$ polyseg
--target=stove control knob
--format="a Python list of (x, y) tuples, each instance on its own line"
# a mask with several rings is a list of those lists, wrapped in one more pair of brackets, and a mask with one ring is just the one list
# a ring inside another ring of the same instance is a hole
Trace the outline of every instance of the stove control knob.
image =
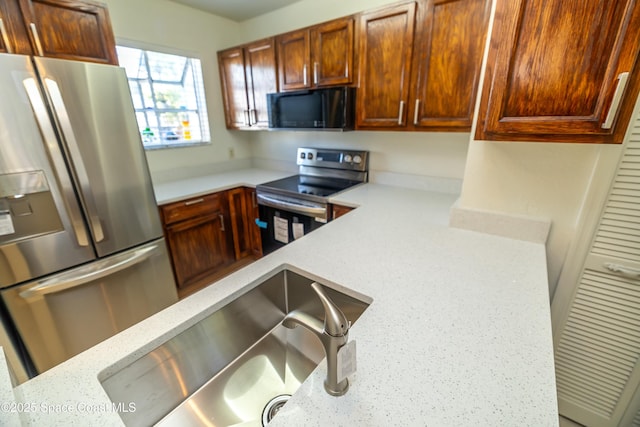
[(313, 160), (313, 156), (314, 157), (312, 152), (309, 152), (307, 155), (307, 159), (312, 160)]
[(352, 156), (349, 154), (345, 154), (343, 157), (343, 161), (349, 163), (352, 161)]
[(357, 164), (361, 163), (362, 161), (362, 160), (361, 156), (357, 155), (356, 154), (353, 158), (353, 162)]
[(303, 159), (303, 161), (306, 157), (306, 153), (304, 152), (300, 152), (300, 159)]

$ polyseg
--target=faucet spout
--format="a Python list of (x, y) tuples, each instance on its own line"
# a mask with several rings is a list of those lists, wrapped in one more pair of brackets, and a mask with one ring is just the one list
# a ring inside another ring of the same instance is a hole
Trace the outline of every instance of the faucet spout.
[(347, 377), (338, 382), (337, 361), (337, 357), (338, 351), (348, 342), (348, 334), (350, 323), (344, 314), (340, 309), (327, 295), (321, 285), (315, 281), (311, 286), (318, 296), (323, 306), (325, 312), (324, 323), (312, 316), (299, 310), (294, 310), (287, 314), (282, 322), (283, 326), (292, 329), (299, 325), (304, 327), (314, 333), (320, 340), (324, 348), (327, 361), (327, 375), (324, 385), (326, 391), (333, 396), (339, 396), (345, 394), (350, 386)]

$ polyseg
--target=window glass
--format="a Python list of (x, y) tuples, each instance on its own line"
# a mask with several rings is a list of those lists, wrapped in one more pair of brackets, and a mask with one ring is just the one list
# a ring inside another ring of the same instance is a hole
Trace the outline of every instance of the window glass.
[(126, 71), (140, 134), (145, 148), (156, 148), (182, 146), (208, 143), (210, 138), (202, 77), (200, 59), (122, 46), (117, 46), (119, 63)]

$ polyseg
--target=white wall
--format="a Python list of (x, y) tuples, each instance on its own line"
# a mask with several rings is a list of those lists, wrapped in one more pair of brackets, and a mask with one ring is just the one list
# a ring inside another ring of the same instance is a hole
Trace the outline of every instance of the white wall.
[[(226, 131), (225, 125), (216, 53), (220, 49), (241, 43), (242, 32), (238, 23), (165, 0), (104, 0), (108, 7), (117, 43), (132, 45), (176, 53), (185, 53), (201, 59), (211, 133), (212, 145), (197, 147), (177, 148), (147, 151), (147, 157), (154, 182), (159, 182), (169, 179), (212, 173), (234, 167), (250, 164), (251, 150), (246, 134)], [(234, 150), (234, 161), (230, 161), (229, 148)]]
[(595, 169), (601, 156), (606, 160), (598, 166), (613, 170), (620, 151), (620, 146), (549, 143), (513, 143), (473, 141), (469, 147), (461, 197), (459, 207), (549, 219), (552, 223), (547, 245), (547, 253), (550, 293), (553, 294), (570, 245), (581, 231), (576, 228), (587, 193), (592, 183), (591, 178), (599, 173)]

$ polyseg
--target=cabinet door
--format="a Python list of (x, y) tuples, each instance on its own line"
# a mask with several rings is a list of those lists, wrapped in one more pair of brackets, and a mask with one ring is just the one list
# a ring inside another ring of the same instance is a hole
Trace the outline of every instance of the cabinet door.
[(235, 256), (235, 260), (239, 260), (252, 254), (251, 231), (248, 215), (249, 210), (244, 188), (241, 187), (227, 191), (231, 226), (233, 237), (233, 243)]
[(247, 84), (247, 93), (249, 105), (249, 122), (252, 127), (263, 128), (268, 128), (268, 120), (267, 93), (274, 93), (278, 91), (277, 80), (276, 59), (274, 39), (268, 39), (262, 41), (253, 43), (244, 47), (245, 63), (245, 72)]
[(609, 1), (559, 0), (512, 0), (497, 2), (496, 14), (479, 114), (476, 138), (488, 140), (512, 140), (618, 143), (622, 141), (638, 92), (640, 77), (637, 63), (640, 41), (640, 3), (632, 0)]
[(32, 51), (28, 33), (24, 26), (24, 22), (20, 8), (17, 0), (4, 0), (0, 2), (0, 52), (9, 53), (31, 55)]
[(418, 33), (415, 39), (420, 41), (413, 57), (416, 83), (413, 99), (410, 106), (410, 119), (415, 127), (433, 130), (460, 131), (469, 131), (471, 127), (491, 8), (491, 0), (428, 0), (420, 4), (417, 21), (423, 24), (418, 26)]
[(312, 28), (311, 33), (311, 38), (313, 45), (312, 58), (313, 84), (316, 86), (347, 85), (353, 82), (354, 28), (354, 18), (349, 18), (337, 20)]
[(178, 287), (183, 288), (212, 272), (227, 265), (231, 261), (226, 241), (224, 218), (221, 213), (193, 218), (167, 227), (167, 240), (172, 256)]
[(360, 63), (359, 68), (360, 84), (357, 97), (356, 122), (357, 128), (385, 128), (392, 129), (406, 126), (407, 103), (409, 94), (410, 68), (413, 46), (416, 3), (411, 2), (361, 15), (359, 22), (359, 47)]
[(25, 26), (30, 29), (35, 53), (41, 56), (118, 65), (115, 47), (115, 40), (111, 26), (108, 11), (105, 5), (88, 1), (66, 0), (20, 0), (20, 6), (23, 14)]
[(307, 88), (311, 86), (311, 80), (309, 75), (310, 45), (310, 34), (308, 29), (296, 31), (282, 35), (277, 38), (277, 48), (278, 68), (279, 86), (282, 91)]
[(334, 220), (352, 211), (354, 208), (346, 206), (334, 204), (332, 206), (332, 220)]
[[(556, 379), (559, 413), (586, 426), (610, 427), (638, 425), (637, 423), (620, 423), (626, 411), (632, 410), (637, 413), (639, 406), (633, 399), (640, 382), (640, 193), (637, 186), (640, 181), (640, 133), (632, 132), (625, 143), (616, 173), (612, 181), (607, 198), (600, 213), (599, 221), (590, 239), (590, 245), (581, 269), (572, 280), (575, 284), (573, 289), (557, 287), (552, 303)], [(640, 128), (640, 116), (633, 125), (636, 129)]]
[(256, 191), (255, 188), (245, 188), (245, 193), (247, 200), (247, 217), (251, 234), (251, 243), (253, 256), (256, 258), (260, 258), (263, 254), (262, 249), (262, 245), (261, 230), (254, 220), (259, 219), (259, 207), (257, 201)]
[(245, 73), (244, 53), (243, 48), (239, 47), (224, 51), (218, 52), (218, 60), (221, 82), (224, 106), (226, 127), (229, 129), (239, 129), (249, 127), (249, 111), (247, 95), (247, 87)]

